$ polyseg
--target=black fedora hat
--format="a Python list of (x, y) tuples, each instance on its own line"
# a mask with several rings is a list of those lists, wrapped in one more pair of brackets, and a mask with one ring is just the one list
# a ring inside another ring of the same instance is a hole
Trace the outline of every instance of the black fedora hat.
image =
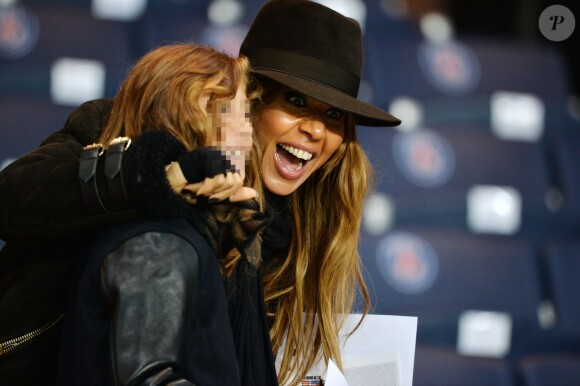
[(248, 56), (254, 73), (267, 77), (323, 102), (354, 114), (356, 123), (368, 126), (395, 126), (400, 124), (400, 120), (380, 109), (357, 99), (363, 64), (362, 34), (359, 24), (353, 19), (344, 16), (320, 4), (306, 0), (272, 0), (264, 5), (256, 17), (240, 49), (240, 54)]

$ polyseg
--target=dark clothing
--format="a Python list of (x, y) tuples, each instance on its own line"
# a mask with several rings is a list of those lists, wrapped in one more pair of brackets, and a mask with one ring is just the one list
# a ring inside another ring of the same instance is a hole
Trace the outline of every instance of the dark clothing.
[(70, 116), (63, 129), (50, 136), (39, 149), (27, 154), (0, 172), (0, 237), (8, 242), (0, 252), (0, 344), (12, 341), (33, 331), (43, 331), (40, 335), (30, 339), (22, 339), (8, 352), (4, 346), (0, 351), (0, 382), (12, 385), (53, 385), (56, 381), (56, 362), (62, 314), (64, 310), (74, 264), (78, 257), (79, 246), (85, 243), (81, 231), (102, 227), (108, 224), (126, 221), (136, 217), (136, 211), (115, 212), (103, 217), (94, 217), (87, 221), (88, 213), (84, 207), (77, 179), (79, 155), (83, 146), (95, 141), (107, 118), (112, 104), (111, 100), (97, 100), (83, 105)]
[[(78, 159), (82, 146), (95, 141), (111, 107), (111, 101), (99, 100), (86, 103), (73, 113), (62, 130), (54, 134), (39, 148), (13, 163), (0, 173), (0, 236), (9, 242), (0, 255), (0, 314), (15, 316), (1, 322), (0, 335), (0, 343), (13, 337), (16, 328), (25, 332), (56, 319), (64, 308), (61, 293), (67, 293), (71, 267), (78, 259), (78, 249), (69, 241), (77, 238), (82, 245), (82, 236), (95, 231), (101, 231), (112, 224), (138, 220), (146, 214), (147, 218), (159, 219), (163, 221), (182, 216), (185, 201), (175, 195), (159, 197), (155, 186), (138, 186), (133, 197), (139, 210), (115, 211), (91, 217), (83, 204), (77, 179)], [(263, 296), (262, 267), (257, 268), (243, 258), (230, 279), (225, 281), (228, 311), (242, 385), (277, 385), (276, 377)], [(15, 373), (21, 381), (38, 369), (36, 381), (10, 383), (14, 385), (52, 385), (49, 371), (53, 368), (55, 348), (53, 344), (58, 338), (59, 326), (39, 338), (0, 358), (0, 380)], [(140, 171), (135, 171), (134, 181), (161, 181), (166, 184), (163, 168), (162, 155), (160, 150)], [(228, 243), (216, 224), (208, 224), (209, 232), (203, 235), (213, 250)], [(60, 255), (63, 263), (59, 265), (54, 260), (59, 256), (50, 256), (43, 252), (47, 241), (51, 241), (51, 250), (58, 251), (57, 245), (64, 251)], [(29, 275), (24, 269), (29, 259), (33, 259), (39, 267), (49, 266), (43, 271), (39, 268), (36, 275)], [(27, 252), (23, 242), (40, 246), (35, 256)], [(267, 261), (274, 252), (280, 250), (276, 248), (264, 248), (263, 258)], [(21, 288), (29, 288), (34, 297), (23, 297)], [(36, 353), (22, 358), (19, 354), (30, 349)], [(17, 315), (11, 311), (21, 308), (28, 310)], [(159, 167), (155, 171), (148, 170), (155, 164)], [(34, 280), (46, 276), (51, 280)], [(50, 346), (43, 344), (50, 337)], [(168, 205), (158, 205), (164, 199)], [(289, 242), (289, 227), (285, 236)], [(174, 153), (169, 160), (178, 159)], [(69, 240), (60, 245), (58, 240)], [(171, 191), (166, 185), (166, 194)], [(29, 358), (41, 358), (35, 361)]]
[(96, 142), (112, 108), (112, 100), (101, 99), (85, 103), (73, 112), (62, 129), (49, 136), (40, 147), (16, 160), (0, 172), (0, 238), (8, 242), (21, 242), (27, 244), (66, 239), (97, 229), (103, 229), (108, 225), (135, 219), (135, 211), (112, 211), (106, 214), (90, 216), (83, 202), (78, 179), (79, 159), (83, 146)]
[(240, 381), (234, 341), (228, 315), (228, 306), (217, 257), (199, 231), (184, 218), (159, 222), (144, 221), (129, 223), (114, 227), (96, 236), (71, 305), (65, 317), (59, 371), (59, 384), (97, 386), (117, 384), (142, 384), (167, 385), (177, 381), (184, 385), (239, 385)]
[(271, 217), (267, 226), (262, 233), (262, 249), (261, 256), (264, 263), (255, 270), (246, 261), (242, 261), (226, 285), (230, 304), (235, 306), (238, 310), (231, 310), (232, 320), (236, 343), (238, 359), (242, 370), (242, 381), (243, 385), (261, 386), (263, 384), (255, 381), (257, 379), (270, 379), (265, 385), (277, 384), (271, 371), (272, 349), (268, 332), (261, 326), (269, 326), (266, 314), (266, 306), (264, 302), (263, 275), (264, 267), (286, 252), (290, 243), (290, 223), (288, 219), (288, 213), (287, 198), (275, 196), (266, 192), (266, 196)]
[(59, 318), (65, 309), (67, 296), (72, 275), (73, 263), (81, 242), (67, 242), (53, 245), (49, 248), (34, 247), (9, 243), (0, 252), (0, 343), (4, 343), (34, 331), (42, 331), (44, 326), (53, 326), (30, 340), (24, 340), (7, 352), (3, 349), (4, 353), (0, 357), (0, 384), (15, 386), (54, 385), (56, 381), (56, 366), (60, 329), (62, 322)]

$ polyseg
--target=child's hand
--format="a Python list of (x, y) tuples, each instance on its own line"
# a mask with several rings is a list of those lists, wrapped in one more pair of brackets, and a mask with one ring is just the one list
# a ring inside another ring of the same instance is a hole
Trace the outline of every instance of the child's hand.
[(236, 202), (257, 198), (258, 194), (254, 189), (247, 187), (243, 187), (243, 181), (240, 173), (235, 173), (229, 172), (224, 176), (222, 173), (211, 178), (209, 177), (202, 182), (189, 184), (184, 187), (184, 190), (188, 190), (198, 196), (207, 196), (210, 202), (216, 202), (228, 199), (232, 202)]
[(258, 195), (254, 189), (247, 187), (243, 187), (243, 180), (239, 173), (228, 172), (225, 174), (219, 174), (213, 177), (208, 177), (203, 181), (192, 183), (188, 183), (181, 170), (179, 163), (174, 162), (166, 167), (167, 178), (172, 189), (176, 193), (181, 194), (185, 191), (193, 193), (196, 196), (204, 196), (213, 202), (218, 202), (229, 198), (230, 202), (236, 202), (256, 198)]

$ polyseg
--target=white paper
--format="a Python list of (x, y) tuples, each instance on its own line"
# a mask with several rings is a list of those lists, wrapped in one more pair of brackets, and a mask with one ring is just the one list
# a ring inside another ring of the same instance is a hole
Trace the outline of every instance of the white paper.
[(332, 360), (329, 360), (325, 382), (325, 386), (349, 386), (344, 376), (340, 371), (336, 365)]
[[(398, 373), (398, 386), (412, 386), (416, 339), (417, 321), (416, 317), (384, 315), (367, 315), (357, 330), (343, 344), (341, 353), (344, 359), (345, 374), (349, 369), (365, 363), (370, 366), (382, 364), (383, 368), (369, 367), (369, 369), (377, 372), (386, 371), (395, 365)], [(346, 335), (360, 320), (361, 314), (353, 314), (349, 316), (341, 335), (341, 340), (345, 341)], [(376, 384), (376, 386), (383, 386), (392, 385), (394, 381), (390, 378)]]
[(367, 386), (371, 385), (382, 386), (401, 386), (400, 360), (397, 354), (374, 357), (365, 356), (361, 357), (353, 357), (347, 356), (343, 357), (343, 363), (346, 380), (350, 386)]
[[(339, 335), (344, 372), (343, 376), (333, 362), (328, 364), (322, 359), (316, 362), (309, 371), (307, 375), (320, 376), (325, 380), (325, 386), (344, 386), (344, 383), (337, 383), (341, 376), (345, 378), (348, 386), (412, 386), (417, 324), (417, 317), (382, 315), (367, 315), (357, 330), (347, 339), (348, 335), (360, 320), (361, 314), (350, 314)], [(280, 350), (276, 359), (276, 367), (279, 372), (281, 358)]]
[(325, 386), (413, 386), (413, 368), (415, 361), (415, 347), (417, 332), (417, 318), (406, 316), (382, 315), (367, 315), (357, 330), (347, 339), (347, 335), (360, 320), (361, 314), (351, 314), (340, 333), (342, 363), (344, 371), (344, 376), (331, 360), (327, 369), (325, 363), (315, 363), (308, 375), (322, 375), (325, 381)]

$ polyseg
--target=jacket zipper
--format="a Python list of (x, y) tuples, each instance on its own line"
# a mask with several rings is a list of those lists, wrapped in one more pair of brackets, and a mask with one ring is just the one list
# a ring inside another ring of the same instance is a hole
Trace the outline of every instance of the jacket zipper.
[(0, 357), (10, 352), (15, 349), (19, 346), (42, 334), (47, 331), (53, 327), (63, 318), (64, 314), (63, 312), (53, 323), (48, 323), (42, 326), (41, 327), (23, 335), (12, 339), (2, 343), (0, 343)]

